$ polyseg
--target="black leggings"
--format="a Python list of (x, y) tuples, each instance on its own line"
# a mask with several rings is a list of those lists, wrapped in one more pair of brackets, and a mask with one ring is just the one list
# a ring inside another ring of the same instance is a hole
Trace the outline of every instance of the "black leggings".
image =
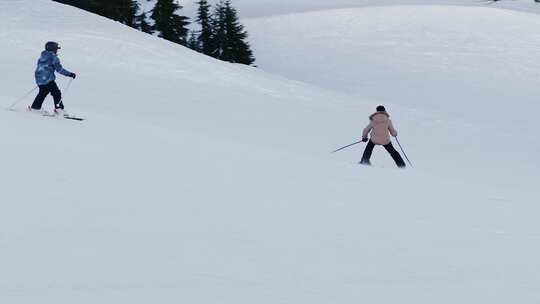
[(54, 80), (53, 81), (45, 85), (39, 85), (39, 91), (32, 105), (32, 109), (36, 109), (37, 110), (41, 109), (43, 103), (45, 99), (49, 93), (53, 96), (55, 107), (56, 108), (64, 109), (61, 92)]
[[(400, 154), (396, 151), (391, 142), (388, 144), (383, 146), (391, 156), (395, 162), (398, 167), (402, 168), (406, 167), (406, 165)], [(361, 160), (360, 163), (366, 165), (371, 165), (370, 160), (375, 144), (370, 140), (367, 144), (365, 149)]]

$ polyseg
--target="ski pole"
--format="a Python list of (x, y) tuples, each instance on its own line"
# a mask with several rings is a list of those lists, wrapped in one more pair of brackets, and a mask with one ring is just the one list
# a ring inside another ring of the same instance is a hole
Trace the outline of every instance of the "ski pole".
[(73, 80), (72, 78), (71, 78), (64, 87), (63, 93), (62, 96), (62, 100), (60, 101), (63, 105), (63, 102), (64, 98), (68, 91), (70, 87)]
[(72, 77), (65, 86), (64, 88), (64, 92), (63, 96), (65, 97), (65, 96), (70, 88), (71, 84), (73, 80)]
[(410, 161), (406, 154), (397, 137), (395, 137), (396, 141), (398, 144), (403, 154), (407, 160), (409, 164), (412, 167), (410, 168), (414, 168), (414, 167)]
[(362, 140), (358, 141), (353, 143), (340, 148), (332, 152), (333, 153), (340, 151), (351, 146), (358, 144), (362, 142)]
[(69, 80), (64, 89), (64, 95), (66, 94), (70, 87), (73, 80), (73, 78), (69, 79)]
[(33, 92), (39, 87), (37, 86), (34, 87), (34, 88), (25, 94), (25, 95), (18, 99), (10, 105), (7, 109), (12, 111), (13, 109), (14, 111), (14, 107), (23, 100), (29, 95)]

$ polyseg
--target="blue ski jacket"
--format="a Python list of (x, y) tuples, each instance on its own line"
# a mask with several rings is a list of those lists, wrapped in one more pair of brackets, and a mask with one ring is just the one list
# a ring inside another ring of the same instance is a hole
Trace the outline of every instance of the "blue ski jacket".
[(37, 85), (45, 85), (55, 80), (55, 71), (65, 76), (69, 76), (73, 73), (63, 68), (58, 57), (54, 52), (50, 51), (43, 51), (37, 63), (37, 67), (35, 73), (35, 77)]

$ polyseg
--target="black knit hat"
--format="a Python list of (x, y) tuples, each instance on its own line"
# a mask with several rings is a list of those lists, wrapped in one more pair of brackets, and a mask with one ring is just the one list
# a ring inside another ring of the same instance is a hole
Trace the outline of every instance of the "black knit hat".
[(380, 105), (378, 107), (377, 105), (376, 111), (381, 112), (385, 112), (386, 110), (384, 106)]

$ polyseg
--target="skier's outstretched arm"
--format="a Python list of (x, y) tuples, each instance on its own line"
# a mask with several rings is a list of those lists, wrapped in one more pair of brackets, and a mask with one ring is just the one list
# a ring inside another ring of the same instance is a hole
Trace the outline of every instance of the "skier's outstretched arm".
[(58, 57), (55, 57), (53, 63), (54, 67), (56, 71), (57, 72), (65, 76), (70, 77), (74, 77), (75, 74), (63, 68)]
[(394, 137), (397, 137), (398, 134), (396, 129), (395, 129), (391, 120), (389, 122), (389, 128), (388, 126), (390, 134)]

